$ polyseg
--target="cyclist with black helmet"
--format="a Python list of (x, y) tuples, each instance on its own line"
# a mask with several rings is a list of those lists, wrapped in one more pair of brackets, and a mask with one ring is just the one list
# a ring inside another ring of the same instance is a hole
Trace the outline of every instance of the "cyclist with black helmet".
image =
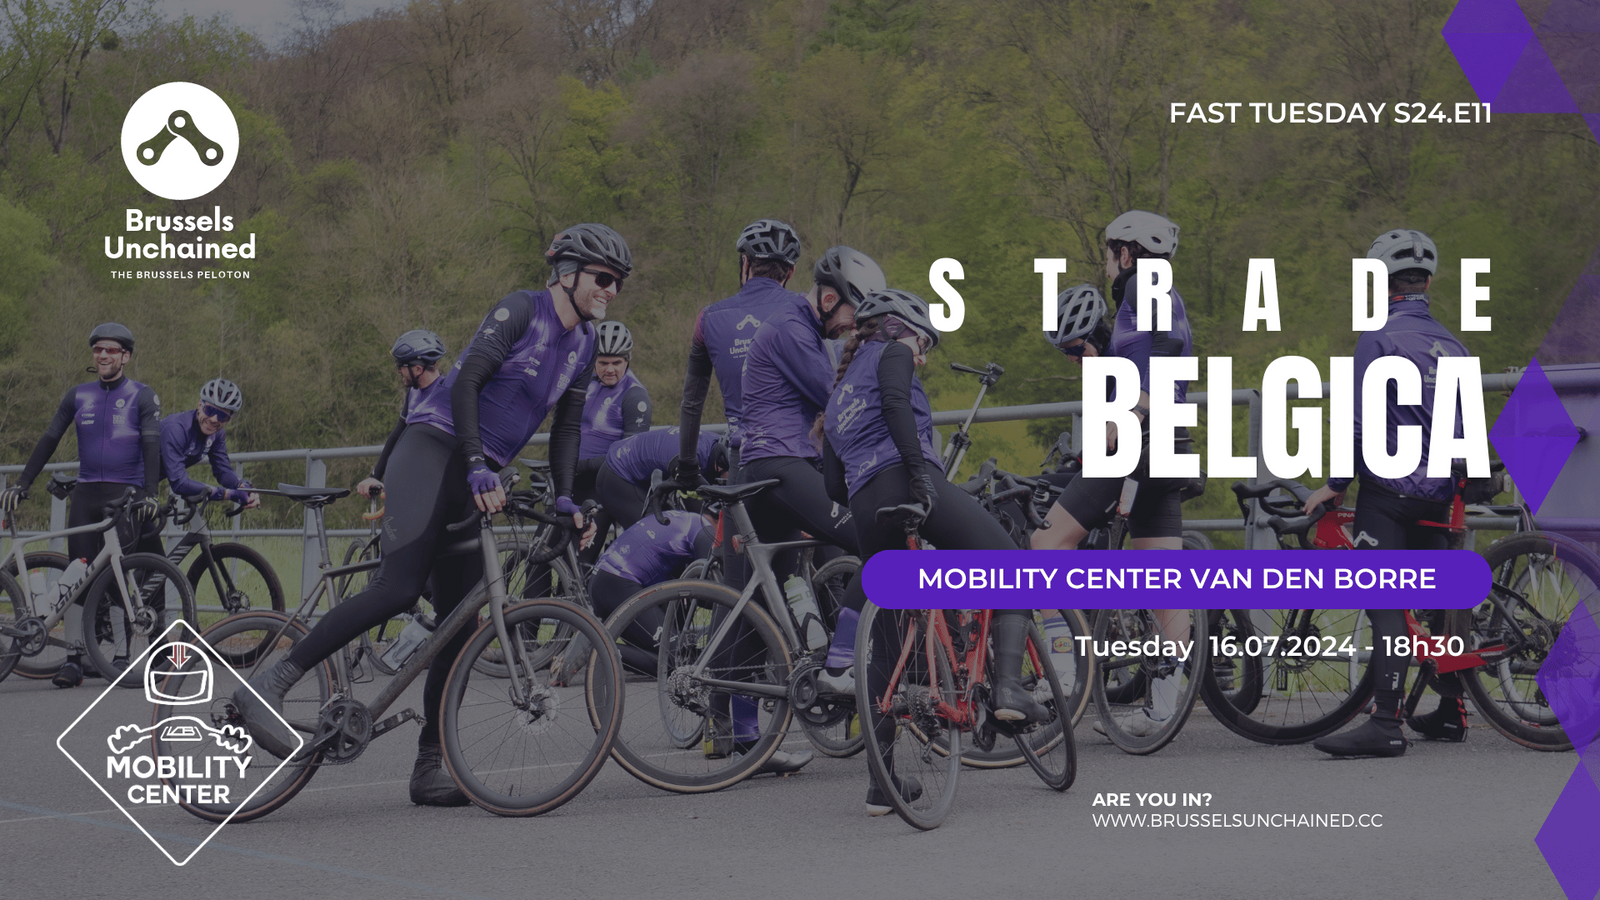
[[(78, 483), (70, 498), (67, 527), (89, 525), (102, 520), (106, 504), (120, 499), (128, 487), (135, 487), (135, 496), (118, 531), (124, 548), (137, 552), (162, 552), (159, 534), (147, 528), (155, 522), (159, 508), (156, 496), (162, 472), (160, 448), (161, 422), (159, 397), (147, 385), (128, 379), (124, 370), (134, 350), (134, 336), (126, 326), (108, 322), (94, 327), (88, 339), (97, 380), (69, 388), (16, 483), (0, 491), (0, 507), (11, 513), (28, 497), (31, 484), (51, 458), (69, 425), (75, 425), (79, 452)], [(52, 680), (57, 687), (70, 688), (83, 683), (84, 667), (80, 650), (82, 614), (66, 615), (67, 638), (75, 647)], [(96, 534), (80, 534), (67, 538), (70, 558), (90, 560), (96, 556), (101, 538)]]
[[(477, 554), (434, 557), (438, 548), (451, 543), (444, 528), (476, 509), (491, 514), (506, 504), (506, 493), (497, 471), (512, 463), (546, 416), (554, 410), (550, 446), (551, 472), (559, 511), (571, 514), (576, 527), (586, 524), (571, 496), (585, 393), (593, 370), (594, 328), (632, 268), (632, 256), (623, 238), (605, 225), (583, 223), (558, 233), (545, 254), (553, 269), (546, 291), (517, 291), (494, 305), (439, 389), (449, 391), (450, 422), (413, 420), (402, 432), (387, 463), (381, 564), (367, 589), (326, 613), (285, 659), (234, 693), (233, 701), (261, 748), (283, 758), (293, 749), (293, 737), (268, 710), (281, 708), (283, 697), (309, 667), (331, 655), (367, 629), (411, 607), (432, 576), (432, 602), (438, 616), (446, 617), (483, 574)], [(465, 805), (468, 801), (441, 763), (439, 704), (449, 669), (470, 635), (464, 632), (444, 646), (428, 673), (423, 694), (424, 727), (410, 784), (410, 798), (418, 805)]]
[[(1058, 296), (1058, 328), (1051, 342), (1079, 365), (1085, 356), (1111, 355), (1131, 360), (1139, 372), (1139, 398), (1133, 410), (1147, 431), (1151, 358), (1193, 356), (1191, 332), (1183, 299), (1175, 288), (1169, 291), (1172, 315), (1168, 331), (1140, 331), (1137, 327), (1137, 261), (1142, 258), (1171, 259), (1177, 250), (1179, 227), (1164, 216), (1136, 209), (1116, 217), (1106, 229), (1105, 267), (1118, 307), (1108, 338), (1103, 330), (1104, 299), (1088, 284), (1070, 288)], [(1120, 497), (1126, 478), (1086, 477), (1080, 474), (1068, 484), (1047, 516), (1047, 527), (1035, 531), (1031, 538), (1032, 549), (1076, 549), (1091, 529), (1108, 520)], [(1133, 549), (1182, 549), (1181, 480), (1144, 478), (1129, 516)], [(1176, 710), (1180, 675), (1156, 678), (1151, 688), (1151, 705), (1125, 723), (1124, 728), (1134, 735), (1154, 734)], [(1185, 636), (1186, 611), (1157, 611), (1157, 619), (1163, 634), (1176, 640)], [(1119, 437), (1114, 423), (1109, 423), (1104, 440), (1108, 449), (1116, 448)], [(1183, 404), (1187, 390), (1187, 380), (1174, 385), (1174, 401)], [(1148, 447), (1144, 449), (1141, 467), (1148, 464)], [(1106, 341), (1103, 348), (1095, 344), (1096, 334)], [(1140, 440), (1143, 435), (1126, 435), (1127, 439)]]
[[(232, 467), (227, 448), (224, 426), (235, 417), (242, 407), (242, 393), (236, 384), (226, 379), (216, 378), (203, 384), (196, 410), (175, 413), (161, 422), (161, 453), (164, 476), (169, 482), (173, 494), (186, 497), (201, 495), (212, 500), (227, 500), (251, 509), (260, 505), (259, 495), (250, 491), (249, 483), (241, 480)], [(203, 459), (207, 459), (220, 486), (212, 486), (190, 478), (186, 470)]]
[(437, 364), (446, 354), (446, 344), (436, 333), (423, 329), (413, 329), (402, 334), (393, 344), (391, 351), (402, 385), (406, 390), (402, 411), (367, 478), (360, 482), (355, 489), (361, 496), (370, 498), (374, 490), (383, 491), (383, 481), (389, 458), (406, 427), (413, 422), (419, 422), (453, 432), (449, 392)]
[[(1452, 477), (1427, 477), (1437, 358), (1470, 355), (1464, 345), (1430, 314), (1428, 289), (1438, 268), (1438, 251), (1432, 239), (1418, 230), (1394, 229), (1377, 236), (1366, 257), (1383, 260), (1388, 274), (1387, 320), (1379, 330), (1363, 332), (1357, 340), (1354, 367), (1354, 446), (1361, 447), (1363, 429), (1380, 427), (1379, 423), (1362, 421), (1362, 389), (1366, 369), (1377, 359), (1394, 355), (1410, 360), (1423, 375), (1420, 404), (1400, 405), (1394, 385), (1389, 386), (1385, 427), (1389, 452), (1395, 449), (1400, 427), (1420, 427), (1422, 450), (1416, 471), (1396, 479), (1376, 476), (1359, 455), (1357, 469), (1361, 482), (1353, 526), (1355, 548), (1396, 549), (1446, 549), (1449, 537), (1443, 529), (1417, 525), (1418, 521), (1449, 522), (1455, 487)], [(1385, 655), (1380, 640), (1407, 635), (1404, 610), (1367, 610), (1376, 649), (1372, 655), (1376, 706), (1367, 721), (1353, 730), (1315, 741), (1315, 748), (1334, 755), (1395, 757), (1404, 754), (1407, 743), (1400, 726), (1410, 654)], [(1430, 740), (1463, 741), (1466, 733), (1465, 710), (1457, 678), (1433, 681), (1442, 698), (1435, 712), (1406, 720), (1413, 730)], [(1308, 498), (1304, 508), (1308, 515), (1326, 501), (1340, 506), (1352, 478), (1331, 478)], [(1462, 435), (1459, 414), (1456, 436)]]
[[(827, 494), (852, 510), (863, 563), (878, 551), (904, 548), (906, 538), (901, 526), (877, 522), (879, 509), (915, 503), (926, 511), (919, 532), (940, 549), (1014, 549), (1009, 535), (972, 497), (946, 480), (934, 441), (931, 406), (915, 371), (940, 340), (923, 300), (910, 292), (887, 289), (870, 293), (857, 305), (855, 331), (846, 345), (820, 425), (826, 441)], [(1031, 610), (995, 610), (992, 626), (997, 676), (992, 700), (995, 718), (1010, 722), (1042, 721), (1050, 714), (1019, 681)], [(857, 618), (867, 598), (858, 574), (847, 588), (839, 624), (827, 663), (836, 667), (852, 663)], [(869, 685), (878, 693), (888, 687), (890, 662), (888, 647), (898, 647), (898, 636), (884, 634), (874, 645), (883, 655), (867, 661)], [(872, 779), (866, 799), (869, 815), (881, 815), (891, 811), (882, 786)], [(910, 799), (922, 791), (914, 779), (895, 778), (895, 787)], [(894, 729), (894, 720), (871, 710), (872, 727)], [(892, 615), (878, 621), (892, 627)]]

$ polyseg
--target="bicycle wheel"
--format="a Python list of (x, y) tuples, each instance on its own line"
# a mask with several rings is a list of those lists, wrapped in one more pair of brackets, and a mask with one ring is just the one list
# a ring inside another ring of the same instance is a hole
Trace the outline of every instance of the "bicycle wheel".
[[(794, 708), (794, 713), (809, 740), (819, 753), (835, 758), (848, 758), (860, 752), (865, 746), (859, 719), (852, 698), (819, 697), (807, 709)], [(826, 562), (811, 573), (810, 578), (822, 620), (828, 625), (828, 638), (831, 642), (845, 594), (851, 581), (858, 576), (861, 566), (859, 558), (852, 556), (842, 556)], [(814, 665), (822, 662), (819, 654)]]
[[(727, 586), (699, 581), (674, 580), (643, 590), (624, 603), (606, 622), (612, 637), (657, 656), (660, 661), (657, 675), (628, 677), (624, 717), (612, 754), (625, 769), (650, 785), (683, 794), (720, 790), (750, 777), (779, 747), (789, 728), (792, 712), (786, 696), (790, 670), (789, 650), (773, 619), (754, 601), (747, 603), (716, 648), (709, 643), (738, 604), (740, 595)], [(706, 723), (702, 743), (685, 746), (683, 739), (697, 719)]]
[(1373, 644), (1362, 610), (1293, 609), (1289, 610), (1230, 610), (1212, 618), (1219, 628), (1217, 645), (1230, 653), (1211, 659), (1202, 686), (1202, 695), (1213, 716), (1232, 732), (1259, 743), (1282, 745), (1308, 742), (1337, 731), (1360, 712), (1372, 695), (1373, 681), (1367, 662), (1371, 654), (1357, 649)]
[[(265, 816), (284, 805), (311, 780), (323, 760), (320, 752), (286, 763), (251, 746), (243, 753), (250, 758), (244, 773), (196, 779), (197, 783), (229, 786), (228, 796), (184, 794), (185, 779), (165, 778), (162, 783), (180, 791), (176, 801), (189, 813), (209, 822), (247, 821)], [(272, 667), (306, 636), (305, 628), (280, 614), (259, 611), (225, 619), (205, 631), (202, 637), (217, 652), (215, 686), (234, 685)], [(216, 756), (220, 740), (194, 741), (194, 733), (220, 732), (229, 740), (237, 740), (243, 728), (232, 708), (231, 690), (216, 690), (209, 705), (157, 705), (152, 723), (162, 726), (151, 735), (154, 756)], [(299, 732), (313, 733), (321, 707), (332, 697), (330, 668), (326, 661), (313, 667), (285, 696), (284, 716)], [(187, 676), (198, 671), (203, 662), (194, 657), (182, 667), (169, 666), (162, 693), (171, 696), (183, 696)], [(205, 772), (205, 761), (196, 758), (194, 768), (184, 771)], [(220, 678), (221, 669), (229, 669), (235, 678)], [(259, 780), (259, 790), (250, 786)]]
[[(1105, 679), (1094, 679), (1094, 697), (1101, 727), (1116, 746), (1128, 753), (1142, 755), (1157, 752), (1174, 738), (1192, 712), (1205, 669), (1209, 667), (1207, 649), (1207, 613), (1202, 610), (1104, 610), (1096, 623), (1093, 637), (1096, 642), (1123, 642), (1124, 653), (1108, 655), (1099, 662), (1104, 672), (1138, 672), (1139, 694), (1119, 701), (1108, 696)], [(1175, 641), (1192, 642), (1186, 659), (1178, 659), (1180, 654), (1148, 653), (1152, 639), (1158, 642), (1157, 649), (1164, 651)], [(1161, 612), (1168, 612), (1171, 618), (1166, 629), (1160, 623)]]
[[(508, 634), (536, 622), (539, 628), (556, 622), (590, 648), (585, 688), (552, 685), (548, 664), (535, 666), (519, 653), (506, 653), (492, 622), (480, 627), (452, 666), (441, 708), (443, 743), (447, 767), (463, 791), (480, 807), (501, 816), (533, 816), (556, 809), (583, 790), (603, 767), (622, 719), (621, 660), (603, 625), (585, 610), (564, 602), (541, 600), (511, 606), (504, 614)], [(499, 647), (507, 678), (484, 676), (474, 662), (491, 647)], [(557, 652), (577, 652), (564, 643)], [(519, 700), (513, 686), (523, 693)]]
[(1028, 764), (1046, 785), (1057, 791), (1064, 791), (1074, 782), (1076, 773), (1076, 751), (1071, 718), (1071, 701), (1053, 665), (1051, 647), (1045, 643), (1043, 636), (1035, 626), (1028, 631), (1028, 652), (1024, 659), (1022, 675), (1025, 683), (1032, 679), (1047, 688), (1050, 698), (1042, 703), (1052, 714), (1052, 719), (1029, 726), (1025, 731), (1014, 735), (1015, 744)]
[(899, 680), (874, 689), (874, 677), (857, 677), (857, 704), (871, 724), (863, 728), (870, 775), (897, 814), (916, 829), (929, 830), (939, 826), (952, 809), (961, 767), (961, 734), (959, 725), (952, 717), (953, 703), (966, 693), (956, 680), (947, 650), (937, 642), (929, 660), (926, 640), (928, 611), (885, 611), (868, 602), (862, 613), (856, 640), (856, 657), (865, 670), (873, 666), (884, 672), (883, 682), (901, 657), (909, 636), (910, 645)]
[(200, 556), (190, 565), (187, 578), (195, 595), (197, 612), (209, 620), (215, 620), (243, 612), (266, 609), (284, 613), (285, 600), (280, 580), (267, 559), (253, 548), (237, 543), (219, 543), (210, 545), (209, 554), (202, 545)]
[(1511, 535), (1491, 545), (1484, 554), (1493, 575), (1491, 594), (1470, 613), (1471, 622), (1466, 651), (1481, 653), (1487, 665), (1460, 671), (1475, 707), (1492, 726), (1513, 741), (1534, 749), (1554, 751), (1572, 748), (1572, 742), (1551, 708), (1550, 701), (1535, 678), (1572, 613), (1594, 607), (1600, 592), (1600, 562), (1584, 547), (1560, 536), (1531, 532)]
[[(1083, 610), (1034, 610), (1034, 625), (1045, 637), (1046, 644), (1064, 691), (1073, 727), (1080, 721), (1090, 701), (1090, 685), (1095, 673), (1095, 659), (1092, 654), (1078, 652), (1077, 637), (1092, 637), (1092, 629)], [(970, 768), (987, 769), (1011, 768), (1025, 764), (1026, 759), (1014, 742), (998, 742), (988, 750), (975, 746), (967, 746), (962, 753), (962, 763)], [(1052, 700), (1043, 696), (1050, 691), (1029, 669), (1024, 674), (1024, 684), (1039, 693), (1040, 702), (1049, 704)]]
[[(42, 619), (50, 613), (58, 596), (58, 581), (70, 562), (65, 555), (51, 551), (38, 551), (24, 554), (24, 563), (28, 570), (28, 597), (20, 598), (23, 604), (21, 616), (25, 618), (35, 616)], [(24, 642), (28, 649), (38, 648), (31, 656), (24, 650), (15, 665), (14, 674), (27, 679), (47, 679), (53, 677), (68, 656), (64, 621), (58, 623), (43, 639), (42, 647), (37, 636)], [(0, 623), (12, 624), (16, 621), (18, 608), (11, 600), (0, 598)], [(8, 558), (5, 571), (16, 576), (15, 567)]]
[[(555, 600), (586, 609), (590, 607), (586, 592), (565, 561), (558, 558), (545, 563), (532, 563), (527, 560), (525, 547), (520, 544), (510, 548), (502, 548), (502, 564), (507, 580), (507, 595), (514, 601), (537, 599)], [(519, 625), (518, 634), (526, 657), (534, 668), (543, 669), (568, 647), (575, 633), (564, 621), (541, 622), (528, 620)], [(476, 660), (479, 672), (493, 677), (504, 678), (509, 676), (500, 646), (494, 645)], [(570, 681), (581, 666), (587, 648), (577, 645), (576, 668), (563, 665), (553, 674), (562, 682)], [(487, 610), (480, 614), (480, 624), (487, 622)]]
[[(136, 673), (123, 677), (123, 669), (147, 649), (178, 616), (198, 630), (193, 591), (181, 571), (163, 556), (151, 553), (136, 553), (122, 556), (120, 583), (115, 566), (101, 572), (85, 596), (83, 630), (86, 660), (106, 678), (125, 688), (142, 688), (142, 675)], [(124, 590), (129, 604), (124, 605)]]
[[(9, 572), (0, 569), (0, 617), (10, 616), (14, 610), (27, 608), (22, 592), (15, 579)], [(10, 636), (0, 633), (0, 682), (13, 671), (22, 655), (25, 641), (21, 636)], [(10, 625), (14, 623), (14, 618), (0, 618), (0, 624)]]

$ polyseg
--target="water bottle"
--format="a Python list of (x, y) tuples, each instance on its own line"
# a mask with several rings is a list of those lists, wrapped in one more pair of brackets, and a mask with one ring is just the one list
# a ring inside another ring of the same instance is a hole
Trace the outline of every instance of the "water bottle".
[(416, 617), (406, 615), (407, 623), (400, 633), (381, 658), (384, 664), (392, 670), (400, 669), (428, 637), (431, 631)]
[(826, 630), (822, 623), (818, 606), (810, 583), (798, 575), (791, 575), (784, 584), (784, 592), (796, 620), (800, 624), (807, 650), (815, 650), (825, 646), (827, 638)]
[(1062, 686), (1064, 694), (1070, 695), (1075, 690), (1076, 670), (1074, 638), (1073, 631), (1064, 618), (1057, 614), (1044, 619), (1044, 636), (1051, 660)]
[(88, 561), (82, 557), (72, 561), (62, 573), (57, 583), (58, 589), (58, 604), (71, 597), (82, 582), (88, 569)]

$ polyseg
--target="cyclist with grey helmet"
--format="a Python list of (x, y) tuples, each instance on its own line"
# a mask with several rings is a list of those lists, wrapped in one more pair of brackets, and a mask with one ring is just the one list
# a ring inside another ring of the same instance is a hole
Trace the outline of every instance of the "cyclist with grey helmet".
[[(28, 497), (31, 484), (51, 458), (69, 425), (75, 426), (79, 453), (78, 480), (69, 503), (67, 527), (74, 528), (103, 520), (106, 504), (119, 500), (130, 486), (136, 494), (117, 532), (125, 549), (136, 552), (162, 552), (158, 533), (141, 533), (141, 529), (155, 522), (160, 508), (156, 498), (162, 471), (160, 448), (160, 399), (151, 388), (128, 378), (124, 371), (136, 345), (132, 332), (120, 323), (107, 322), (93, 328), (88, 340), (97, 380), (75, 386), (65, 393), (54, 415), (27, 462), (17, 484), (0, 491), (0, 508), (12, 513)], [(57, 687), (70, 688), (81, 684), (85, 673), (81, 655), (81, 614), (66, 615), (67, 638), (75, 647), (52, 680)], [(68, 553), (72, 559), (94, 559), (99, 549), (100, 535), (92, 533), (68, 536)]]
[[(508, 499), (498, 471), (511, 463), (553, 409), (550, 455), (557, 510), (571, 514), (576, 527), (586, 524), (571, 496), (585, 393), (594, 367), (594, 327), (632, 269), (632, 255), (621, 235), (601, 224), (579, 224), (558, 233), (545, 253), (553, 269), (545, 291), (516, 291), (496, 303), (438, 389), (449, 391), (449, 423), (436, 408), (426, 421), (414, 418), (401, 433), (387, 463), (380, 566), (366, 589), (328, 611), (283, 660), (234, 693), (232, 700), (261, 749), (283, 758), (294, 748), (293, 738), (272, 713), (307, 669), (335, 653), (363, 631), (411, 607), (432, 577), (432, 603), (439, 618), (445, 618), (483, 576), (478, 554), (436, 556), (439, 549), (454, 542), (445, 527), (476, 511), (497, 512)], [(442, 694), (450, 668), (470, 635), (464, 632), (443, 646), (428, 672), (423, 691), (424, 726), (410, 783), (411, 802), (422, 805), (459, 806), (469, 802), (444, 767), (439, 726)]]
[[(1395, 479), (1376, 476), (1359, 455), (1357, 469), (1361, 482), (1353, 526), (1356, 549), (1446, 549), (1449, 537), (1443, 529), (1417, 525), (1418, 520), (1449, 522), (1455, 489), (1453, 477), (1427, 477), (1435, 385), (1431, 374), (1441, 356), (1470, 356), (1463, 344), (1430, 314), (1428, 289), (1438, 269), (1438, 249), (1428, 235), (1412, 229), (1391, 229), (1376, 237), (1366, 257), (1383, 260), (1388, 276), (1387, 322), (1378, 330), (1363, 332), (1357, 340), (1354, 365), (1354, 446), (1361, 447), (1363, 428), (1386, 428), (1388, 447), (1395, 448), (1400, 428), (1418, 427), (1422, 436), (1422, 453), (1416, 471)], [(1371, 657), (1376, 701), (1372, 715), (1358, 728), (1315, 741), (1315, 748), (1337, 756), (1401, 756), (1408, 745), (1400, 727), (1410, 655), (1385, 655), (1380, 640), (1407, 635), (1404, 610), (1367, 610), (1376, 649)], [(1362, 422), (1362, 387), (1366, 369), (1376, 360), (1394, 355), (1410, 360), (1424, 376), (1419, 404), (1400, 405), (1391, 386), (1385, 423)], [(1433, 681), (1442, 698), (1434, 713), (1407, 719), (1408, 726), (1429, 740), (1464, 741), (1467, 718), (1458, 679), (1446, 678)], [(1308, 498), (1304, 510), (1309, 514), (1326, 501), (1340, 506), (1352, 478), (1331, 478)], [(1461, 416), (1457, 415), (1457, 437), (1461, 436)]]
[[(234, 418), (242, 407), (242, 391), (230, 380), (215, 378), (203, 384), (196, 409), (167, 416), (161, 423), (161, 454), (164, 477), (168, 480), (173, 494), (186, 497), (203, 496), (212, 500), (228, 500), (252, 509), (260, 505), (259, 495), (251, 492), (249, 483), (241, 480), (232, 467), (227, 448), (224, 426)], [(189, 478), (186, 470), (203, 459), (207, 459), (219, 485), (213, 486)]]
[(452, 428), (449, 390), (437, 365), (446, 354), (446, 345), (440, 336), (430, 330), (414, 329), (402, 334), (391, 347), (391, 354), (406, 393), (399, 418), (385, 442), (378, 458), (367, 478), (356, 485), (356, 492), (370, 499), (374, 490), (383, 491), (382, 482), (389, 458), (406, 427), (413, 422), (422, 422), (447, 431)]
[[(649, 392), (630, 368), (634, 341), (631, 331), (621, 322), (607, 321), (599, 324), (596, 330), (595, 375), (588, 388), (583, 412), (578, 466), (575, 478), (573, 498), (578, 504), (595, 497), (596, 481), (609, 449), (618, 439), (650, 430), (653, 416)], [(613, 524), (612, 510), (602, 508), (596, 515), (597, 533), (603, 537)], [(586, 562), (592, 563), (598, 558), (602, 541), (596, 541), (579, 556)]]

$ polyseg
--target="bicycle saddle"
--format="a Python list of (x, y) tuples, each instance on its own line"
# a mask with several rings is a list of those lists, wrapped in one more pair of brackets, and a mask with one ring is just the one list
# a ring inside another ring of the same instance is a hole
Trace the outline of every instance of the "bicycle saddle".
[(732, 503), (740, 501), (782, 482), (775, 478), (748, 483), (725, 485), (706, 485), (699, 488), (699, 492), (704, 496), (726, 503)]
[(76, 487), (78, 480), (76, 476), (67, 472), (56, 472), (52, 477), (46, 488), (51, 495), (61, 500), (66, 500), (68, 496)]
[(347, 488), (311, 487), (292, 485), (284, 483), (279, 483), (277, 489), (280, 494), (291, 499), (304, 504), (309, 508), (321, 507), (349, 495), (351, 491)]

